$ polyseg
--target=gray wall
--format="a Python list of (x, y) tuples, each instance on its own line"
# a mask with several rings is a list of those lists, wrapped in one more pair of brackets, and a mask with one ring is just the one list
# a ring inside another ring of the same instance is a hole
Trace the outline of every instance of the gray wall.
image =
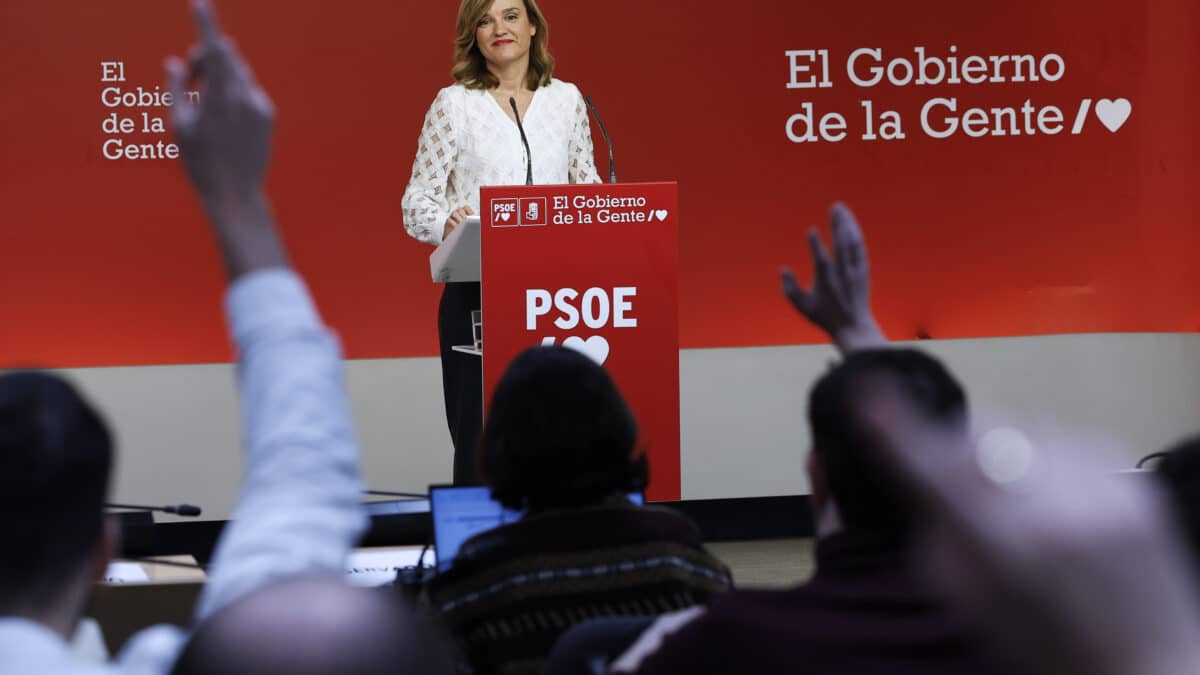
[[(924, 342), (920, 345), (942, 357), (967, 385), (975, 409), (983, 416), (999, 411), (1022, 418), (1030, 416), (1105, 436), (1129, 461), (1199, 427), (1195, 411), (1200, 409), (1200, 335), (1082, 335)], [(804, 410), (807, 387), (836, 357), (827, 345), (765, 348), (686, 350), (681, 353), (682, 482), (684, 498), (714, 498), (807, 493), (803, 460), (808, 447)], [(146, 503), (195, 502), (205, 507), (205, 518), (226, 518), (232, 509), (240, 480), (240, 457), (232, 367), (227, 365), (82, 369), (68, 371), (111, 417), (119, 437), (120, 455), (114, 499)], [(423, 491), (425, 485), (450, 479), (450, 448), (441, 401), (439, 366), (437, 359), (349, 361), (347, 374), (362, 443), (367, 481), (375, 489)]]

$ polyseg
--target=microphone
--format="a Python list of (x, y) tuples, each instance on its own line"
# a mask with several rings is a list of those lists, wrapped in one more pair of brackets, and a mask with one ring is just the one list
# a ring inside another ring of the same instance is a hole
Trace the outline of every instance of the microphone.
[(615, 168), (613, 145), (610, 137), (601, 118), (591, 100), (587, 95), (584, 99), (593, 117), (595, 117), (603, 137), (607, 145), (609, 164), (609, 183), (617, 183), (617, 178)]
[(371, 496), (397, 497), (415, 499), (428, 499), (429, 495), (425, 493), (397, 492), (372, 490), (362, 490), (363, 494)]
[(140, 563), (189, 569), (206, 570), (202, 564), (176, 561), (164, 560), (153, 557), (145, 556), (133, 556), (135, 557), (121, 558), (121, 560)]
[(121, 509), (143, 511), (163, 512), (188, 517), (192, 517), (201, 516), (202, 510), (200, 507), (188, 504), (184, 504), (164, 506), (153, 506), (131, 505), (111, 503), (106, 503), (104, 506), (109, 509)]
[(514, 114), (521, 138), (525, 148), (527, 163), (527, 168), (526, 185), (533, 185), (532, 168), (531, 153), (529, 144), (521, 120), (517, 104), (514, 97), (510, 97), (509, 102)]

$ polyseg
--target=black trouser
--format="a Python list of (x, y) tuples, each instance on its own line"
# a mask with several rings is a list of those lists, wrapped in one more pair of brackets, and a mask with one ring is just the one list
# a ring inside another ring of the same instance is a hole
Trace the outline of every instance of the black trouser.
[(483, 405), (482, 361), (479, 356), (452, 351), (452, 347), (458, 345), (471, 345), (473, 341), (471, 312), (481, 308), (480, 284), (476, 282), (446, 283), (439, 307), (438, 326), (446, 417), (454, 448), (453, 477), (454, 484), (474, 484), (479, 482), (475, 462), (475, 452), (482, 425)]

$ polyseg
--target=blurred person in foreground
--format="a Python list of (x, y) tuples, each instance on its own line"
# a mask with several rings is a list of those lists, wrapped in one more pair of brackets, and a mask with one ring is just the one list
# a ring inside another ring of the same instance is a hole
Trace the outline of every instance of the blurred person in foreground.
[(199, 625), (172, 671), (173, 675), (253, 675), (272, 673), (292, 675), (453, 675), (455, 660), (445, 636), (425, 617), (397, 602), (395, 595), (382, 589), (352, 588), (339, 578), (331, 576), (323, 578), (299, 578), (277, 583), (230, 605)]
[[(243, 389), (264, 398), (246, 412), (249, 434), (277, 447), (276, 454), (250, 455), (245, 486), (231, 535), (221, 541), (214, 565), (217, 575), (245, 560), (270, 566), (270, 574), (243, 585), (239, 594), (205, 612), (173, 672), (193, 674), (272, 673), (350, 675), (395, 673), (450, 674), (454, 665), (445, 639), (421, 617), (389, 592), (351, 588), (342, 581), (344, 559), (365, 530), (357, 445), (341, 370), (341, 354), (335, 337), (323, 326), (300, 278), (290, 270), (262, 185), (270, 153), (275, 110), (250, 69), (220, 30), (206, 2), (195, 2), (201, 41), (188, 64), (173, 58), (167, 62), (168, 83), (179, 104), (172, 109), (172, 121), (182, 149), (185, 167), (200, 195), (222, 249), (231, 283), (231, 319), (239, 346)], [(196, 78), (204, 83), (200, 103), (190, 103), (183, 94), (186, 84)]]
[(493, 395), (479, 450), (480, 471), (494, 498), (507, 508), (527, 512), (519, 521), (479, 534), (465, 542), (450, 568), (432, 581), (429, 596), (464, 647), (474, 672), (510, 675), (542, 673), (545, 659), (560, 634), (583, 619), (618, 616), (650, 616), (708, 602), (712, 594), (728, 589), (731, 582), (727, 568), (703, 547), (700, 531), (690, 520), (665, 507), (632, 505), (626, 495), (646, 488), (648, 469), (644, 453), (637, 447), (638, 429), (634, 416), (608, 373), (588, 356), (564, 347), (534, 347), (520, 354), (506, 369)]
[(1161, 457), (1154, 468), (1153, 475), (1166, 492), (1170, 506), (1183, 530), (1198, 578), (1200, 578), (1200, 436), (1194, 436), (1180, 441), (1161, 453)]
[(802, 289), (789, 269), (782, 274), (785, 293), (799, 312), (829, 335), (845, 357), (811, 388), (807, 410), (813, 445), (808, 461), (816, 535), (816, 572), (812, 579), (790, 590), (736, 590), (717, 599), (707, 608), (664, 617), (612, 666), (613, 672), (646, 674), (689, 673), (853, 673), (857, 675), (978, 674), (997, 672), (985, 646), (942, 600), (913, 564), (920, 510), (901, 488), (894, 471), (882, 462), (877, 441), (864, 430), (863, 393), (877, 377), (894, 381), (897, 393), (923, 422), (955, 438), (968, 434), (968, 405), (962, 387), (939, 361), (917, 350), (888, 348), (869, 306), (869, 263), (858, 222), (846, 207), (837, 203), (830, 212), (835, 256), (831, 259), (815, 230), (809, 236), (815, 279), (812, 289)]
[(0, 617), (0, 673), (13, 675), (38, 672), (101, 673), (117, 671), (73, 657), (68, 642), (76, 631), (95, 583), (102, 578), (120, 538), (115, 523), (107, 520), (104, 510), (115, 452), (111, 434), (103, 418), (71, 383), (55, 374), (34, 371), (17, 371), (0, 376)]
[(1162, 675), (1195, 672), (1200, 665), (1200, 615), (1195, 576), (1166, 499), (1157, 484), (1115, 474), (1086, 448), (1060, 443), (1055, 447), (1038, 447), (1001, 481), (986, 472), (978, 449), (929, 426), (896, 391), (895, 383), (885, 378), (875, 382), (864, 408), (867, 425), (910, 492), (924, 503), (929, 520), (923, 547), (929, 570), (944, 592), (1022, 672), (1049, 675)]
[[(273, 123), (273, 107), (229, 42), (220, 32), (208, 3), (193, 2), (201, 42), (190, 63), (167, 62), (171, 88), (180, 104), (171, 110), (188, 174), (209, 217), (230, 280), (225, 307), (238, 358), (237, 369), (246, 457), (243, 489), (231, 521), (219, 541), (194, 617), (199, 623), (280, 580), (296, 576), (340, 575), (346, 555), (365, 530), (358, 451), (342, 377), (339, 345), (319, 317), (300, 278), (290, 270), (262, 188)], [(67, 383), (50, 374), (18, 373), (0, 379), (0, 476), (5, 512), (0, 528), (0, 674), (134, 673), (160, 675), (169, 671), (188, 637), (185, 628), (159, 625), (135, 635), (111, 664), (84, 662), (71, 654), (65, 641), (78, 622), (93, 583), (102, 574), (115, 547), (115, 536), (103, 523), (103, 506), (111, 471), (112, 443), (102, 418)], [(188, 80), (202, 71), (200, 104), (189, 104), (182, 91)], [(292, 594), (308, 613), (321, 610)]]

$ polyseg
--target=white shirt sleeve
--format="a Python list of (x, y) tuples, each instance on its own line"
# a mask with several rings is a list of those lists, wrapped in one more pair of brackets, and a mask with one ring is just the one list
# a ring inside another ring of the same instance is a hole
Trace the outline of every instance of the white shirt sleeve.
[(187, 642), (188, 634), (178, 626), (158, 625), (143, 630), (132, 636), (120, 650), (113, 664), (120, 675), (168, 675)]
[[(368, 527), (362, 504), (359, 453), (342, 374), (341, 355), (337, 340), (322, 323), (302, 281), (292, 271), (280, 268), (254, 272), (235, 282), (226, 299), (229, 325), (237, 348), (243, 435), (246, 451), (243, 487), (233, 517), (221, 535), (195, 615), (198, 623), (243, 595), (283, 578), (305, 574), (342, 574), (346, 557)], [(162, 625), (143, 630), (129, 640), (114, 661), (121, 675), (166, 675), (189, 637), (182, 628)]]
[(703, 616), (707, 610), (699, 605), (685, 609), (660, 615), (653, 624), (645, 630), (631, 646), (609, 666), (609, 673), (613, 675), (636, 672), (644, 661), (660, 649), (666, 637), (683, 629), (690, 623)]
[(572, 84), (572, 89), (576, 100), (571, 133), (568, 140), (568, 175), (569, 183), (575, 184), (598, 183), (602, 182), (595, 164), (593, 143), (587, 106), (580, 92)]
[(447, 190), (459, 150), (459, 137), (462, 127), (462, 115), (453, 99), (452, 88), (445, 88), (439, 92), (426, 116), (419, 139), (411, 177), (402, 199), (402, 208), (405, 227), (409, 234), (420, 241), (436, 245), (441, 243), (445, 224), (452, 210), (464, 206), (449, 204)]
[(341, 574), (346, 557), (369, 523), (361, 503), (362, 487), (358, 446), (343, 378), (340, 348), (336, 339), (322, 323), (302, 281), (292, 271), (280, 268), (254, 272), (237, 281), (227, 294), (228, 321), (237, 349), (245, 465), (242, 489), (233, 517), (219, 540), (195, 617), (198, 622), (249, 591), (257, 590), (278, 579), (301, 574)]

